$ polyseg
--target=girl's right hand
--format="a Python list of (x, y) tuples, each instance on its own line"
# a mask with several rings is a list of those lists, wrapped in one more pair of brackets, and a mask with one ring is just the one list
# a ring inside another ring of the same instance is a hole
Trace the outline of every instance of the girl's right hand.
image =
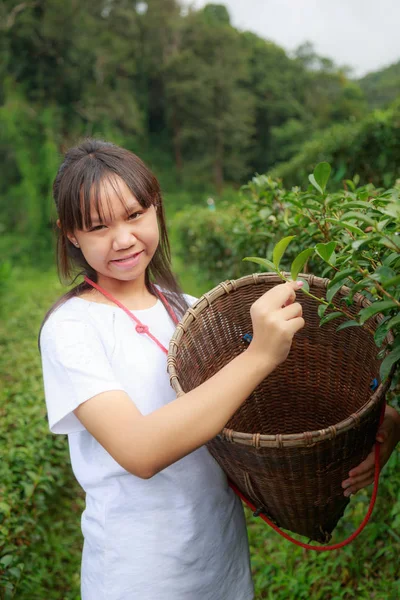
[(300, 303), (295, 302), (296, 296), (295, 292), (301, 288), (304, 282), (288, 282), (276, 286), (261, 296), (251, 307), (250, 311), (253, 327), (253, 339), (247, 351), (271, 364), (274, 368), (286, 360), (290, 350), (294, 334), (305, 326), (305, 322), (302, 316), (302, 307)]

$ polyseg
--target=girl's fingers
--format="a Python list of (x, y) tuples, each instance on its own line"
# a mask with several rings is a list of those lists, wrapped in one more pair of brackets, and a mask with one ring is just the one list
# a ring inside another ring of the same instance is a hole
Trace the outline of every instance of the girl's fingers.
[(295, 303), (288, 305), (283, 308), (282, 307), (281, 313), (286, 320), (289, 320), (294, 318), (301, 317), (303, 312), (302, 306), (300, 303), (296, 302)]
[(361, 489), (364, 488), (373, 483), (374, 479), (374, 470), (371, 473), (362, 477), (356, 479), (350, 486), (345, 489), (344, 494), (347, 497)]
[(369, 454), (365, 460), (356, 467), (350, 470), (349, 473), (350, 478), (359, 476), (374, 468), (375, 458), (375, 453), (374, 451)]
[(298, 318), (293, 318), (288, 321), (287, 322), (287, 327), (292, 335), (296, 333), (305, 326), (305, 320), (301, 317), (296, 317)]
[(288, 303), (294, 302), (296, 295), (296, 291), (300, 289), (303, 284), (302, 282), (298, 283), (292, 281), (277, 285), (270, 290), (265, 293), (257, 302), (261, 301), (263, 304), (266, 300), (272, 310), (280, 308)]

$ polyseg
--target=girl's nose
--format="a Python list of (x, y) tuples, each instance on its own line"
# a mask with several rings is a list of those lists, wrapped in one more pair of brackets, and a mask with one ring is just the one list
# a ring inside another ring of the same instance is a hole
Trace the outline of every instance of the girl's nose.
[(132, 247), (136, 242), (136, 237), (133, 233), (131, 228), (123, 226), (116, 229), (115, 231), (112, 246), (113, 244), (113, 250), (116, 251), (126, 249)]

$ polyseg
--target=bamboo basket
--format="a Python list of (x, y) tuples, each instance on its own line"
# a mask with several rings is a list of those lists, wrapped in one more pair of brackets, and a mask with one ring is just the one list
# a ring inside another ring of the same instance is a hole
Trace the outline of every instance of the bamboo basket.
[[(340, 318), (320, 327), (317, 311), (318, 302), (299, 292), (296, 299), (302, 304), (306, 326), (295, 335), (289, 357), (258, 386), (226, 425), (221, 433), (208, 443), (208, 449), (234, 484), (256, 507), (280, 527), (324, 543), (328, 541), (349, 500), (344, 497), (341, 482), (348, 477), (349, 470), (364, 460), (373, 447), (382, 406), (389, 381), (372, 391), (370, 383), (379, 376), (379, 362), (373, 334), (380, 317), (368, 321), (369, 330), (363, 327), (351, 327), (336, 333)], [(178, 396), (190, 391), (208, 379), (247, 348), (246, 335), (253, 332), (249, 309), (257, 298), (281, 281), (276, 274), (264, 273), (224, 282), (205, 294), (188, 310), (176, 329), (170, 343), (168, 358), (168, 368), (171, 384)], [(328, 280), (309, 275), (300, 275), (309, 282), (311, 294), (324, 298)], [(370, 303), (361, 295), (356, 293), (353, 305), (347, 309), (353, 316)], [(347, 290), (343, 288), (335, 296), (336, 306)]]

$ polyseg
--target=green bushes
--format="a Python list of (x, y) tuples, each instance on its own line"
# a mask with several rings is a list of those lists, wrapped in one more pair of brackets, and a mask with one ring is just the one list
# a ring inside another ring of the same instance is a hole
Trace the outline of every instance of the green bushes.
[(260, 263), (262, 269), (281, 273), (280, 260), (269, 260), (277, 243), (286, 238), (281, 248), (287, 270), (291, 267), (293, 278), (302, 269), (333, 280), (328, 289), (326, 304), (320, 307), (320, 319), (330, 320), (346, 309), (335, 304), (334, 295), (344, 283), (351, 288), (344, 302), (351, 306), (355, 292), (363, 294), (372, 304), (371, 308), (360, 313), (353, 326), (362, 325), (374, 314), (383, 313), (384, 319), (375, 335), (376, 345), (381, 348), (390, 329), (396, 338), (380, 374), (383, 378), (400, 358), (400, 275), (400, 212), (399, 187), (386, 190), (371, 185), (357, 187), (354, 180), (346, 180), (344, 190), (327, 194), (325, 190), (331, 169), (327, 163), (321, 163), (310, 177), (312, 185), (304, 191), (297, 187), (286, 191), (280, 182), (266, 176), (256, 176), (244, 187), (236, 204), (224, 207), (212, 213), (204, 211), (186, 211), (178, 216), (177, 229), (187, 259), (194, 262), (215, 285), (221, 280), (239, 277), (249, 272), (248, 263), (242, 263), (243, 258), (250, 256)]
[[(42, 275), (25, 271), (13, 271), (8, 280), (8, 288), (2, 299), (3, 314), (7, 316), (0, 330), (0, 369), (2, 385), (0, 404), (1, 427), (0, 436), (0, 600), (15, 598), (22, 600), (64, 599), (63, 588), (79, 566), (79, 514), (71, 514), (71, 506), (82, 505), (81, 495), (73, 481), (65, 436), (49, 436), (43, 393), (39, 353), (36, 342), (38, 327), (52, 299), (61, 293), (54, 283), (54, 275)], [(68, 523), (57, 526), (58, 496), (62, 489), (63, 496), (69, 494)], [(54, 542), (49, 551), (49, 539)], [(54, 573), (54, 566), (58, 564), (58, 572)]]
[(269, 173), (275, 178), (282, 178), (286, 185), (304, 184), (314, 165), (322, 161), (326, 161), (335, 166), (333, 180), (337, 186), (342, 179), (351, 177), (355, 172), (359, 175), (362, 183), (372, 182), (376, 185), (391, 186), (400, 175), (400, 102), (396, 101), (390, 108), (384, 111), (377, 110), (370, 114), (360, 122), (345, 124), (337, 124), (316, 135), (302, 146), (301, 150), (290, 161), (280, 164)]
[[(182, 244), (181, 253), (214, 284), (258, 270), (290, 271), (294, 261), (303, 250), (310, 249), (308, 259), (301, 267), (301, 272), (309, 272), (335, 280), (329, 291), (329, 301), (335, 302), (335, 287), (346, 284), (351, 290), (343, 309), (352, 302), (352, 295), (357, 291), (370, 299), (372, 311), (383, 312), (385, 316), (376, 335), (377, 353), (381, 347), (390, 325), (395, 337), (388, 368), (398, 360), (400, 349), (400, 235), (400, 215), (399, 188), (382, 189), (370, 184), (358, 187), (358, 178), (346, 181), (344, 189), (331, 193), (325, 193), (328, 165), (320, 165), (308, 189), (285, 189), (280, 181), (265, 175), (255, 176), (242, 190), (235, 203), (218, 206), (214, 214), (206, 210), (187, 210), (180, 213), (175, 227)], [(308, 553), (281, 540), (262, 523), (249, 515), (248, 527), (257, 599), (270, 598), (276, 600), (311, 598), (315, 600), (358, 599), (396, 599), (400, 592), (400, 583), (397, 555), (400, 549), (400, 470), (400, 453), (396, 450), (382, 474), (377, 506), (373, 518), (362, 535), (342, 551), (324, 554)], [(333, 543), (341, 541), (356, 529), (367, 510), (370, 495), (364, 490), (357, 494), (335, 532)], [(398, 374), (392, 385), (391, 402), (399, 407)], [(242, 260), (246, 255), (269, 261), (258, 267)], [(288, 245), (282, 238), (295, 236)], [(367, 323), (368, 314), (358, 317)], [(284, 253), (272, 252), (278, 246)], [(325, 316), (333, 313), (331, 306)]]
[[(79, 600), (79, 583), (81, 540), (79, 517), (83, 507), (82, 495), (70, 469), (66, 440), (64, 436), (53, 436), (49, 434), (42, 388), (39, 354), (36, 345), (37, 330), (45, 310), (61, 292), (54, 273), (25, 270), (13, 271), (3, 302), (7, 317), (0, 331), (0, 377), (5, 383), (1, 393), (0, 412), (2, 423), (0, 436), (0, 600)], [(339, 598), (365, 600), (374, 597), (378, 600), (396, 600), (400, 593), (400, 581), (398, 573), (398, 558), (400, 551), (400, 503), (398, 497), (400, 482), (400, 456), (398, 452), (393, 454), (382, 475), (377, 505), (372, 519), (361, 536), (342, 551), (326, 554), (307, 553), (281, 539), (262, 522), (248, 513), (248, 525), (253, 573), (257, 599), (287, 600), (289, 594), (292, 599), (335, 600)], [(363, 491), (353, 499), (335, 534), (335, 542), (344, 539), (359, 524), (366, 511), (369, 495)], [(187, 282), (185, 289), (190, 293), (197, 293)], [(239, 262), (245, 267), (253, 270), (253, 265)]]

